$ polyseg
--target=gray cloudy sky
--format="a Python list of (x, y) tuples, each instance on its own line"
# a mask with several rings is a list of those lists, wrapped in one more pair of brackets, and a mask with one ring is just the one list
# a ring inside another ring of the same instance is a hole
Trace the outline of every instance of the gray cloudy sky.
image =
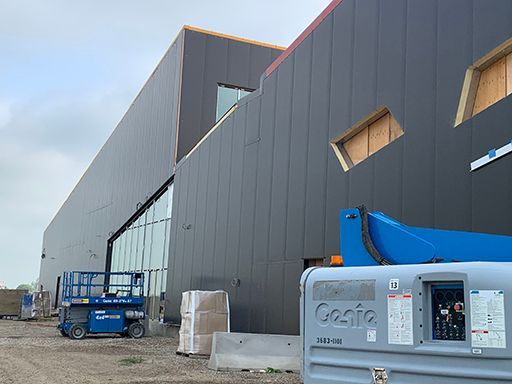
[(225, 0), (191, 0), (185, 1), (163, 0), (0, 0), (0, 212), (0, 281), (5, 281), (10, 288), (34, 280), (38, 275), (43, 231), (122, 116), (180, 29), (185, 24), (285, 46), (289, 45), (312, 20), (327, 6), (330, 0), (262, 0), (255, 1)]

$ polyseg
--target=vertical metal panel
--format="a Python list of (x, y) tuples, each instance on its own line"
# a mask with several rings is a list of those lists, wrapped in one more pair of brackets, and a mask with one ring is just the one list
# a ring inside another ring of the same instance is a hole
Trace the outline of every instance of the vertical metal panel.
[(258, 286), (257, 280), (261, 279), (261, 276), (253, 276), (254, 262), (253, 254), (254, 238), (254, 220), (256, 208), (257, 169), (259, 150), (258, 145), (258, 141), (246, 141), (254, 135), (253, 132), (259, 132), (260, 104), (260, 100), (258, 97), (246, 106), (247, 111), (245, 115), (245, 144), (243, 158), (242, 200), (240, 226), (240, 233), (239, 248), (237, 262), (237, 275), (240, 280), (240, 285), (237, 290), (237, 294), (236, 298), (239, 305), (239, 321), (243, 326), (243, 330), (248, 331), (251, 317), (251, 292)]
[(274, 147), (275, 111), (276, 100), (277, 80), (277, 73), (274, 73), (272, 76), (266, 79), (261, 102), (261, 125), (260, 130), (261, 140), (259, 144), (260, 155), (258, 158), (258, 180), (256, 194), (256, 204), (258, 208), (255, 215), (255, 232), (254, 253), (256, 263), (265, 263), (269, 257), (269, 245), (271, 206), (272, 184), (273, 155)]
[[(405, 50), (407, 23), (407, 0), (401, 0), (394, 2), (380, 2), (379, 28), (378, 35), (377, 88), (377, 106), (387, 106), (404, 130), (403, 121), (404, 117), (405, 71)], [(378, 209), (385, 207), (387, 214), (393, 217), (400, 217), (402, 213), (402, 176), (403, 140), (397, 140), (375, 154), (374, 168), (373, 199), (373, 205)]]
[[(476, 231), (507, 234), (512, 232), (512, 217), (505, 212), (511, 212), (512, 206), (512, 157), (508, 156), (492, 163), (471, 174), (472, 190), (472, 229)], [(512, 120), (512, 98), (509, 97), (494, 105), (473, 118), (472, 141), (472, 161), (484, 155), (492, 148), (498, 148), (510, 142), (512, 131), (510, 124)]]
[[(250, 70), (251, 66), (250, 61), (250, 47), (248, 44), (237, 41), (229, 41), (228, 46), (228, 59), (227, 82), (234, 85), (242, 85), (249, 84), (250, 80)], [(249, 88), (255, 88), (254, 86)]]
[[(435, 159), (436, 163), (435, 196), (435, 226), (455, 230), (471, 230), (471, 179), (468, 175), (468, 161), (471, 157), (471, 129), (457, 129), (453, 127), (455, 118), (454, 113), (457, 108), (465, 73), (461, 68), (469, 67), (472, 63), (472, 40), (467, 38), (472, 35), (473, 15), (473, 4), (464, 0), (447, 2), (439, 1), (438, 18), (438, 36), (437, 75), (436, 120), (435, 125), (436, 147)], [(450, 56), (450, 60), (445, 59)]]
[[(240, 256), (240, 243), (241, 223), (242, 201), (242, 181), (244, 169), (244, 157), (245, 127), (247, 108), (246, 106), (238, 109), (236, 114), (233, 115), (233, 138), (231, 152), (231, 158), (229, 166), (227, 170), (229, 173), (229, 190), (228, 194), (229, 198), (227, 202), (228, 207), (227, 236), (224, 276), (230, 281), (233, 279), (240, 279), (238, 272), (238, 264)], [(236, 309), (243, 305), (238, 299), (238, 291), (237, 287), (230, 284), (225, 288), (229, 293), (232, 299), (230, 301), (233, 310), (232, 317), (232, 321), (236, 324), (241, 324), (241, 319), (238, 318), (243, 312)], [(246, 260), (241, 261), (246, 263)]]
[(286, 215), (286, 259), (296, 260), (304, 257), (305, 216), (306, 196), (307, 165), (308, 161), (309, 114), (311, 78), (312, 38), (307, 38), (303, 44), (303, 49), (295, 53), (293, 85), (294, 95), (291, 108), (290, 157), (287, 196), (288, 201)]
[[(201, 98), (196, 97), (193, 106), (200, 104), (205, 105), (201, 109), (201, 120), (200, 127), (203, 127), (200, 133), (201, 137), (206, 133), (205, 130), (212, 126), (216, 119), (217, 86), (219, 82), (225, 83), (228, 69), (229, 43), (227, 39), (223, 39), (213, 36), (205, 36), (206, 44), (205, 60), (206, 60), (204, 75), (203, 89)], [(184, 117), (183, 129), (187, 131), (187, 126), (190, 124)], [(186, 134), (183, 140), (193, 140), (192, 135), (189, 139)], [(186, 83), (187, 88), (192, 85)], [(196, 109), (195, 113), (199, 113), (199, 109)], [(182, 132), (183, 135), (188, 132)], [(181, 144), (186, 145), (186, 142)]]
[(234, 119), (231, 117), (224, 122), (226, 128), (217, 133), (221, 136), (220, 160), (218, 181), (219, 183), (219, 198), (217, 203), (218, 207), (217, 211), (215, 248), (216, 262), (214, 266), (214, 276), (221, 281), (229, 280), (234, 276), (228, 277), (225, 274), (225, 266), (227, 261), (226, 257), (227, 249), (227, 241), (229, 230), (228, 226), (229, 222), (230, 192), (230, 162), (233, 160), (231, 156), (233, 148), (233, 133)]
[(198, 172), (197, 205), (195, 215), (193, 232), (194, 234), (192, 258), (193, 256), (193, 274), (192, 278), (193, 286), (199, 287), (204, 286), (204, 277), (211, 273), (205, 273), (205, 259), (209, 259), (212, 255), (208, 252), (205, 252), (204, 246), (206, 219), (207, 199), (209, 190), (208, 177), (208, 173), (210, 158), (210, 152), (212, 145), (212, 141), (207, 145), (203, 146), (199, 149), (198, 160), (198, 164), (199, 168)]
[(283, 260), (286, 247), (286, 228), (289, 174), (289, 166), (291, 119), (291, 111), (293, 88), (293, 81), (294, 65), (293, 56), (288, 61), (282, 64), (278, 71), (277, 86), (277, 98), (275, 110), (275, 128), (273, 133), (274, 137), (272, 178), (270, 219), (269, 234), (269, 258), (274, 261)]
[[(352, 126), (352, 106), (353, 78), (352, 74), (354, 63), (352, 54), (354, 46), (355, 21), (353, 14), (355, 6), (354, 2), (345, 0), (340, 5), (337, 12), (333, 12), (333, 36), (331, 88), (329, 126), (329, 139), (336, 137)], [(326, 225), (325, 234), (325, 249), (326, 255), (339, 254), (339, 208), (348, 206), (348, 191), (350, 183), (349, 174), (343, 171), (333, 152), (329, 151), (328, 157), (327, 174), (328, 186), (326, 200), (325, 221)]]
[[(207, 61), (210, 62), (206, 48), (207, 36), (199, 32), (184, 30), (185, 37), (183, 73), (181, 97), (180, 110), (180, 119), (179, 123), (177, 161), (179, 161), (204, 135), (213, 124), (210, 124), (206, 127), (201, 127), (203, 110), (210, 110), (204, 104), (205, 101), (210, 101), (209, 98), (203, 98), (204, 91), (203, 86), (207, 70), (205, 66)], [(201, 99), (203, 102), (196, 102)]]
[(210, 142), (208, 166), (205, 180), (207, 185), (206, 207), (204, 211), (205, 222), (204, 220), (205, 232), (203, 245), (204, 259), (204, 263), (202, 267), (202, 285), (205, 289), (214, 290), (217, 286), (217, 279), (214, 273), (214, 266), (216, 262), (214, 257), (216, 236), (219, 193), (219, 170), (221, 139), (221, 134), (220, 133), (213, 135)]
[(474, 49), (473, 54), (473, 61), (477, 60), (485, 55), (510, 37), (512, 14), (512, 2), (496, 0), (492, 1), (480, 0), (474, 0), (473, 15), (473, 44)]
[(313, 51), (309, 126), (310, 134), (308, 138), (308, 155), (306, 191), (306, 213), (305, 232), (304, 255), (308, 257), (322, 257), (324, 253), (325, 219), (327, 183), (327, 152), (329, 148), (329, 122), (332, 58), (333, 15), (329, 15), (312, 34), (313, 42)]
[[(404, 128), (407, 132), (403, 137), (404, 143), (403, 182), (403, 219), (412, 225), (430, 226), (434, 224), (434, 186), (435, 174), (434, 168), (435, 148), (435, 133), (436, 95), (435, 82), (437, 59), (437, 1), (409, 0), (408, 5), (408, 14), (406, 54), (407, 60), (405, 78), (406, 84)], [(430, 159), (430, 161), (420, 161), (420, 159)]]

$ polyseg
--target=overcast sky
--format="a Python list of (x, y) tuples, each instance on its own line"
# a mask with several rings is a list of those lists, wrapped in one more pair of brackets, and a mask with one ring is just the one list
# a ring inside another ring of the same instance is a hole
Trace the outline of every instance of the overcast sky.
[(265, 0), (251, 1), (229, 0), (190, 0), (186, 1), (162, 0), (0, 0), (0, 213), (0, 282), (5, 281), (10, 288), (35, 279), (38, 275), (43, 231), (90, 163), (184, 24), (284, 46), (288, 46), (328, 4), (331, 0)]

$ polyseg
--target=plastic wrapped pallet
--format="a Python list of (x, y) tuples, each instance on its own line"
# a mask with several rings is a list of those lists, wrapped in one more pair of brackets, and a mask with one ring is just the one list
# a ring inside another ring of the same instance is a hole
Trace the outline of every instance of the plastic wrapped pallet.
[(51, 296), (49, 291), (36, 291), (38, 292), (28, 293), (23, 296), (21, 317), (24, 319), (28, 319), (45, 318), (51, 317)]
[(228, 294), (224, 291), (187, 291), (182, 294), (181, 313), (181, 325), (179, 335), (179, 342), (178, 353), (187, 354), (210, 355), (213, 335), (214, 332), (230, 332), (230, 326), (229, 303)]
[(21, 313), (21, 302), (23, 295), (27, 293), (27, 290), (19, 289), (0, 289), (0, 317), (5, 316), (19, 317)]

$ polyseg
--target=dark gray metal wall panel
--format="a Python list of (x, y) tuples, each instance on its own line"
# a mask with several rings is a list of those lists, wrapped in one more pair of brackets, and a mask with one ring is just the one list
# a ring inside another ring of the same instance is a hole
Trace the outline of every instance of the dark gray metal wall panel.
[(259, 287), (258, 281), (263, 277), (259, 275), (254, 275), (254, 256), (253, 252), (254, 242), (254, 222), (256, 207), (257, 170), (259, 152), (258, 141), (253, 141), (254, 131), (259, 133), (261, 100), (259, 97), (246, 105), (245, 139), (244, 158), (243, 162), (244, 168), (242, 184), (242, 195), (241, 224), (239, 246), (239, 252), (237, 260), (237, 267), (238, 271), (237, 275), (240, 280), (240, 286), (236, 293), (237, 302), (242, 304), (238, 318), (241, 324), (249, 324), (249, 329), (251, 320), (251, 311), (254, 306), (252, 300), (251, 293)]
[[(394, 117), (403, 128), (404, 111), (405, 77), (405, 52), (403, 48), (406, 42), (407, 20), (407, 0), (401, 0), (390, 2), (379, 2), (380, 10), (378, 37), (377, 84), (376, 106), (387, 106)], [(386, 207), (386, 214), (396, 218), (402, 215), (402, 174), (403, 140), (399, 139), (375, 154), (373, 178), (373, 207)]]
[[(209, 129), (214, 124), (209, 124), (202, 129), (201, 125), (203, 110), (206, 115), (210, 111), (215, 111), (214, 107), (205, 105), (205, 102), (211, 102), (211, 98), (203, 98), (205, 91), (205, 79), (211, 79), (206, 76), (206, 61), (211, 62), (215, 60), (210, 60), (207, 54), (210, 53), (206, 48), (208, 40), (208, 36), (198, 32), (185, 30), (185, 36), (184, 63), (183, 70), (182, 89), (178, 138), (177, 163), (190, 150)], [(210, 85), (209, 89), (215, 88)], [(222, 54), (221, 50), (218, 54)]]
[(185, 30), (185, 50), (182, 92), (182, 102), (180, 106), (180, 121), (177, 157), (178, 161), (190, 151), (193, 147), (212, 127), (216, 120), (217, 83), (222, 83), (254, 89), (258, 88), (261, 75), (281, 51), (267, 47), (255, 45), (218, 36), (191, 30)]
[(198, 184), (206, 182), (206, 188), (197, 188), (197, 202), (196, 213), (194, 221), (195, 231), (196, 235), (193, 248), (193, 255), (197, 255), (197, 262), (194, 267), (195, 275), (193, 280), (199, 281), (200, 286), (204, 284), (204, 276), (212, 274), (210, 269), (207, 274), (205, 266), (208, 262), (204, 259), (208, 259), (209, 252), (205, 252), (204, 243), (205, 245), (207, 199), (210, 186), (208, 182), (208, 172), (210, 157), (210, 146), (205, 146), (199, 149), (199, 159)]
[(214, 272), (216, 263), (212, 255), (214, 254), (217, 238), (216, 234), (217, 228), (217, 220), (219, 213), (219, 186), (220, 188), (219, 178), (221, 146), (221, 134), (213, 135), (211, 141), (210, 156), (208, 164), (208, 171), (207, 178), (208, 188), (205, 217), (204, 259), (203, 272), (203, 285), (205, 289), (214, 290), (218, 285), (218, 280)]
[[(206, 207), (205, 231), (211, 226), (213, 249), (209, 255), (196, 252), (190, 257), (197, 261), (209, 260), (213, 266), (212, 279), (202, 276), (200, 286), (180, 286), (182, 290), (202, 288), (227, 290), (232, 300), (233, 330), (278, 333), (296, 333), (298, 329), (298, 279), (304, 264), (303, 258), (326, 257), (339, 252), (339, 210), (359, 203), (386, 213), (409, 224), (507, 234), (512, 234), (512, 217), (503, 212), (512, 210), (512, 157), (503, 158), (473, 173), (468, 172), (470, 162), (509, 141), (512, 131), (506, 122), (512, 120), (512, 99), (508, 97), (458, 127), (453, 126), (465, 72), (474, 60), (512, 36), (512, 23), (495, 26), (489, 10), (500, 20), (510, 12), (510, 3), (496, 0), (480, 15), (481, 2), (457, 0), (448, 2), (411, 0), (386, 1), (368, 0), (345, 0), (271, 75), (263, 80), (259, 95), (241, 102), (239, 109), (202, 144), (203, 149), (196, 151), (177, 168), (176, 184), (194, 184), (193, 161), (208, 162), (208, 171), (217, 181), (216, 208)], [(404, 135), (345, 173), (329, 146), (329, 140), (341, 134), (382, 105), (387, 106), (405, 131)], [(188, 237), (177, 230), (177, 243), (193, 242), (201, 233)], [(209, 180), (199, 180), (196, 189), (206, 188), (209, 196), (212, 186)], [(181, 293), (168, 291), (176, 307)], [(170, 306), (166, 315), (168, 319), (179, 319)], [(183, 270), (177, 269), (168, 276), (179, 279)], [(240, 277), (240, 287), (231, 286), (232, 277)], [(190, 205), (182, 195), (175, 202)], [(200, 153), (208, 146), (208, 159)], [(185, 256), (176, 254), (176, 261)]]
[[(342, 133), (352, 125), (352, 112), (353, 72), (354, 62), (352, 53), (354, 49), (355, 20), (353, 13), (356, 3), (344, 1), (339, 7), (341, 11), (333, 13), (333, 38), (331, 90), (329, 125), (329, 139), (333, 139)], [(339, 254), (339, 208), (348, 206), (350, 180), (349, 175), (342, 170), (333, 151), (329, 150), (328, 156), (327, 175), (329, 182), (326, 199), (326, 212), (325, 249), (326, 255)]]
[(294, 96), (292, 100), (291, 113), (290, 153), (287, 197), (288, 201), (287, 205), (286, 243), (285, 259), (294, 260), (304, 258), (305, 225), (306, 187), (307, 174), (306, 172), (308, 160), (307, 156), (309, 128), (309, 113), (311, 80), (312, 39), (307, 39), (303, 44), (304, 48), (295, 54), (294, 63), (294, 73), (293, 84)]
[(272, 155), (273, 159), (270, 214), (269, 239), (269, 259), (273, 261), (283, 261), (286, 250), (286, 230), (289, 175), (290, 156), (291, 112), (293, 88), (293, 84), (294, 62), (292, 57), (290, 60), (283, 64), (283, 70), (278, 73), (277, 80), (277, 91), (275, 113), (274, 146)]
[[(199, 129), (199, 127), (211, 127), (216, 118), (217, 82), (225, 81), (228, 73), (229, 42), (227, 39), (223, 39), (213, 36), (206, 36), (206, 53), (205, 57), (207, 70), (203, 74), (205, 82), (208, 86), (203, 87), (202, 99), (196, 99), (194, 105), (198, 105), (197, 100), (202, 100), (201, 105), (210, 106), (201, 111), (201, 123), (194, 129)], [(198, 131), (197, 135), (202, 135), (202, 131)], [(186, 136), (183, 140), (189, 140)], [(199, 38), (200, 36), (195, 37)]]
[[(355, 16), (353, 58), (354, 63), (352, 85), (353, 83), (352, 102), (352, 124), (362, 119), (377, 108), (377, 86), (379, 70), (379, 50), (380, 0), (368, 0), (363, 3), (356, 1), (354, 12)], [(375, 194), (375, 188), (374, 183), (369, 183), (368, 180), (374, 180), (375, 156), (371, 156), (368, 160), (358, 165), (359, 172), (349, 172), (349, 206), (356, 206), (365, 203), (369, 209), (373, 209), (373, 198)]]
[(261, 103), (261, 123), (260, 132), (261, 140), (258, 145), (260, 149), (260, 155), (258, 159), (258, 182), (256, 192), (256, 204), (258, 208), (255, 217), (255, 231), (254, 254), (256, 263), (266, 263), (269, 258), (269, 249), (271, 205), (273, 160), (275, 120), (275, 109), (277, 93), (277, 76), (273, 76), (266, 80), (266, 86), (262, 91), (263, 93)]
[(484, 0), (473, 0), (474, 5), (473, 14), (473, 26), (474, 60), (475, 61), (485, 55), (499, 44), (495, 44), (499, 41), (503, 42), (510, 37), (510, 33), (512, 16), (512, 2), (509, 1), (495, 0), (488, 1)]
[[(465, 75), (461, 68), (468, 67), (473, 63), (472, 55), (473, 49), (471, 40), (465, 37), (472, 35), (473, 15), (473, 3), (463, 0), (447, 2), (439, 2), (438, 17), (438, 31), (440, 38), (438, 43), (437, 70), (436, 130), (436, 140), (435, 201), (434, 224), (439, 227), (456, 230), (472, 230), (471, 219), (471, 190), (471, 178), (467, 178), (468, 161), (471, 157), (471, 129), (465, 129), (453, 128), (458, 103)], [(453, 143), (457, 145), (455, 150)], [(450, 60), (445, 59), (450, 56)]]
[[(250, 50), (251, 48), (248, 44), (236, 41), (229, 41), (228, 50), (228, 65), (226, 82), (235, 85), (242, 85), (250, 83)], [(253, 89), (257, 87), (249, 87)], [(263, 71), (260, 72), (260, 76), (261, 74)]]
[[(437, 29), (437, 1), (409, 0), (407, 17), (409, 21), (407, 25), (406, 61), (405, 82), (405, 108), (404, 129), (406, 133), (403, 137), (404, 143), (403, 182), (403, 219), (412, 225), (425, 226), (432, 226), (434, 222), (434, 209), (435, 172), (434, 168), (435, 152), (435, 124), (436, 104), (435, 99), (437, 95), (436, 85), (437, 47), (438, 36)], [(431, 161), (420, 161), (420, 159), (428, 159)]]
[[(510, 234), (512, 230), (512, 216), (507, 213), (512, 212), (512, 155), (507, 156), (472, 173), (472, 206), (473, 230), (477, 231), (504, 234)], [(512, 135), (512, 128), (510, 123), (512, 119), (512, 96), (505, 99), (485, 110), (473, 118), (472, 143), (472, 159), (483, 157), (491, 148), (498, 148), (510, 142)]]
[[(243, 204), (242, 195), (244, 163), (245, 125), (246, 121), (247, 107), (246, 106), (239, 108), (238, 113), (233, 115), (234, 122), (233, 137), (230, 166), (226, 171), (230, 171), (229, 180), (229, 188), (227, 236), (227, 241), (224, 276), (230, 280), (235, 279), (239, 279), (238, 266), (240, 261), (241, 221), (241, 216)], [(232, 310), (231, 320), (236, 324), (241, 324), (241, 317), (244, 312), (243, 307), (248, 303), (238, 300), (238, 289), (230, 284), (227, 289), (231, 298), (230, 302)], [(244, 281), (239, 284), (247, 284), (251, 281)], [(245, 258), (241, 263), (248, 262)]]
[(327, 163), (329, 147), (329, 124), (331, 77), (333, 67), (332, 58), (333, 15), (329, 15), (324, 21), (312, 34), (313, 44), (313, 52), (310, 102), (308, 147), (307, 152), (308, 161), (306, 169), (307, 174), (306, 187), (306, 208), (304, 253), (305, 257), (313, 257), (318, 258), (324, 256), (324, 247), (327, 182)]
[(379, 37), (379, 16), (380, 0), (366, 0), (363, 2), (355, 2), (355, 27), (353, 59), (356, 64), (353, 69), (353, 82), (354, 86), (352, 96), (353, 114), (354, 123), (367, 115), (369, 111), (376, 109), (376, 87), (377, 81)]
[(65, 270), (104, 270), (108, 238), (135, 212), (139, 202), (144, 202), (171, 176), (176, 138), (175, 132), (181, 67), (182, 35), (180, 35), (164, 57), (159, 65), (117, 126), (44, 233), (43, 248), (47, 257), (41, 262), (40, 280), (46, 289), (54, 290), (57, 276)]
[(214, 276), (220, 281), (231, 280), (232, 276), (227, 278), (225, 274), (225, 269), (227, 261), (227, 239), (230, 231), (229, 224), (230, 196), (230, 174), (233, 146), (233, 135), (234, 119), (232, 116), (224, 123), (227, 128), (219, 132), (214, 133), (220, 135), (221, 147), (219, 173), (219, 189), (218, 210), (216, 225), (215, 257)]
[[(198, 152), (197, 155), (190, 159), (190, 163), (188, 171), (188, 175), (189, 179), (187, 193), (187, 202), (184, 223), (187, 228), (183, 228), (184, 244), (184, 253), (182, 273), (182, 284), (181, 291), (187, 290), (184, 287), (194, 287), (199, 283), (197, 280), (197, 265), (199, 261), (194, 253), (195, 242), (197, 230), (196, 221), (197, 205), (198, 201), (197, 197), (198, 193), (199, 178), (200, 152)], [(187, 229), (189, 225), (191, 229)]]

